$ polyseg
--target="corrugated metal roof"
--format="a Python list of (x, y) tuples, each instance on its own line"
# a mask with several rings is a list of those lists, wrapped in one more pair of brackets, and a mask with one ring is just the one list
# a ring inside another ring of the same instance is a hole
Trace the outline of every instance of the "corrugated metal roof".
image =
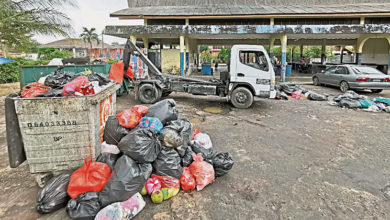
[(241, 15), (261, 15), (284, 14), (316, 14), (339, 13), (343, 14), (362, 13), (371, 13), (390, 12), (390, 2), (385, 3), (368, 3), (346, 4), (318, 5), (291, 5), (291, 3), (284, 5), (260, 5), (254, 4), (250, 6), (244, 4), (240, 5), (217, 4), (199, 5), (171, 6), (156, 6), (136, 7), (124, 9), (110, 14), (114, 17), (127, 16), (218, 16)]

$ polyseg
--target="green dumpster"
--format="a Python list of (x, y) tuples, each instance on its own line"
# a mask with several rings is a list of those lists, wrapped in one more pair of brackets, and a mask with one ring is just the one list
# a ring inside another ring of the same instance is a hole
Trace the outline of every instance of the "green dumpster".
[[(48, 75), (54, 72), (58, 67), (59, 66), (24, 66), (20, 68), (20, 84), (21, 88), (22, 88), (28, 84), (33, 82), (37, 82), (40, 78)], [(71, 72), (78, 73), (83, 72), (87, 69), (91, 70), (92, 71), (98, 73), (108, 74), (110, 69), (111, 65), (107, 64), (107, 65), (103, 64), (101, 65), (79, 65), (65, 66), (62, 70), (62, 72)]]

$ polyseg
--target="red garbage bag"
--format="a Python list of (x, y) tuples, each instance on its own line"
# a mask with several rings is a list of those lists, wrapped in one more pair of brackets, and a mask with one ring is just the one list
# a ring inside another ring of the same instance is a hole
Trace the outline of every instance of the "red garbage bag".
[(129, 109), (122, 111), (123, 112), (117, 114), (116, 117), (120, 125), (126, 128), (133, 128), (137, 126), (141, 120), (144, 114), (146, 114), (148, 111), (148, 107), (140, 105), (137, 105), (132, 108), (133, 109)]
[(134, 80), (134, 71), (131, 65), (130, 64), (128, 70), (125, 74), (124, 71), (124, 62), (122, 61), (119, 62), (111, 64), (111, 67), (109, 73), (109, 77), (110, 79), (119, 83), (120, 83), (122, 86), (123, 82), (124, 75), (128, 76), (130, 79)]
[(62, 94), (66, 97), (70, 96), (74, 96), (91, 95), (95, 94), (93, 87), (93, 85), (91, 84), (86, 76), (79, 76), (70, 82), (64, 85)]
[(193, 154), (192, 156), (194, 160), (194, 161), (189, 167), (191, 173), (195, 178), (197, 187), (196, 187), (198, 191), (202, 190), (205, 186), (213, 182), (215, 177), (214, 173), (214, 169), (212, 165), (204, 161), (202, 156), (199, 152), (199, 154)]
[(45, 93), (51, 90), (50, 89), (50, 88), (40, 83), (36, 82), (28, 84), (24, 87), (23, 88), (21, 93), (21, 97), (24, 98), (33, 98), (37, 96)]
[(145, 187), (148, 194), (150, 195), (156, 190), (160, 190), (161, 188), (161, 181), (157, 178), (149, 178), (145, 184)]
[(90, 156), (84, 159), (85, 164), (76, 171), (72, 173), (69, 183), (67, 192), (72, 199), (75, 199), (79, 195), (85, 192), (100, 192), (107, 182), (111, 174), (110, 168), (107, 164), (99, 162), (92, 162), (92, 158)]
[(161, 187), (164, 188), (179, 188), (180, 190), (180, 180), (173, 177), (167, 176), (157, 176), (159, 175), (152, 174), (151, 177), (153, 178), (157, 178), (161, 183)]
[(189, 168), (187, 167), (183, 167), (183, 172), (180, 179), (180, 183), (183, 190), (191, 190), (195, 189), (196, 184), (194, 176), (191, 173)]

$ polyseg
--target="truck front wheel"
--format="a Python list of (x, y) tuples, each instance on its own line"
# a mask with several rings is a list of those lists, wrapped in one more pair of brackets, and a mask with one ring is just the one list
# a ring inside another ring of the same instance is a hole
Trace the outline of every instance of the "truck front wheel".
[(144, 104), (152, 104), (156, 102), (157, 100), (161, 98), (161, 89), (154, 85), (150, 84), (144, 84), (140, 86), (138, 93), (138, 99)]
[(231, 95), (231, 100), (230, 100), (233, 106), (237, 108), (249, 108), (253, 103), (253, 99), (254, 101), (253, 95), (250, 90), (244, 87), (239, 87), (235, 89), (234, 89)]

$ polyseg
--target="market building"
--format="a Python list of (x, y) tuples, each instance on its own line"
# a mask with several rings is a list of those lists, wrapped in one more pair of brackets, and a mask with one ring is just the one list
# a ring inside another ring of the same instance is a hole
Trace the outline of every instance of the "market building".
[[(128, 8), (114, 12), (109, 16), (121, 19), (144, 19), (144, 25), (132, 26), (106, 26), (105, 34), (121, 37), (130, 38), (134, 42), (142, 40), (146, 49), (150, 48), (152, 42), (160, 45), (161, 67), (163, 71), (173, 66), (179, 68), (182, 76), (191, 72), (199, 61), (199, 45), (221, 45), (248, 44), (269, 45), (272, 58), (274, 45), (279, 45), (283, 48), (281, 60), (283, 77), (287, 66), (286, 54), (288, 45), (295, 45), (301, 47), (301, 57), (303, 46), (314, 45), (322, 46), (322, 61), (323, 65), (326, 58), (324, 54), (326, 46), (338, 46), (342, 54), (346, 46), (353, 47), (355, 64), (364, 64), (379, 65), (389, 74), (390, 54), (390, 2), (386, 0), (378, 0), (374, 2), (366, 0), (330, 0), (326, 1), (318, 0), (248, 0), (244, 1), (236, 0), (213, 1), (203, 0), (185, 0), (181, 1), (173, 0), (146, 0), (140, 1), (128, 0)], [(339, 62), (344, 63), (342, 55)], [(178, 45), (177, 49), (171, 45)]]

